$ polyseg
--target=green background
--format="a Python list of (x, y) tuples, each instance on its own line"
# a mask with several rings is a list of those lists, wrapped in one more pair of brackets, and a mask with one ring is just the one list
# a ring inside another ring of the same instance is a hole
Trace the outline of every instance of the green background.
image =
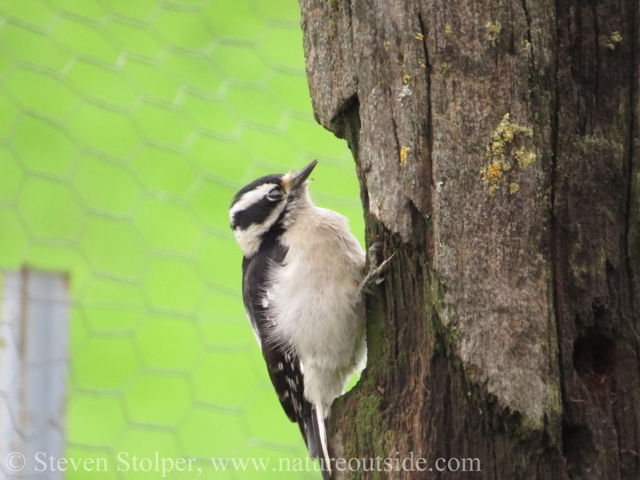
[[(298, 6), (295, 0), (0, 0), (0, 269), (17, 269), (24, 265), (70, 273), (72, 301), (68, 401), (66, 420), (67, 457), (109, 457), (108, 473), (67, 472), (66, 479), (160, 478), (158, 472), (116, 472), (118, 451), (129, 452), (130, 456), (197, 457), (202, 478), (319, 478), (319, 474), (268, 472), (214, 472), (208, 457), (271, 457), (274, 466), (279, 458), (303, 458), (306, 453), (297, 426), (288, 422), (278, 403), (244, 313), (241, 298), (241, 253), (228, 226), (228, 207), (234, 192), (258, 176), (301, 167), (319, 157), (311, 191), (316, 203), (349, 216), (354, 233), (362, 240), (363, 225), (354, 165), (345, 143), (334, 138), (314, 122), (306, 82)], [(196, 473), (171, 473), (166, 478), (198, 478)]]

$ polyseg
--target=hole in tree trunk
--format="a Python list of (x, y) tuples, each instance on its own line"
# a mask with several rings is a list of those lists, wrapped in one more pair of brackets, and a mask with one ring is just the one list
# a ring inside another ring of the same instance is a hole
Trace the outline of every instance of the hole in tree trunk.
[(615, 382), (613, 374), (615, 367), (615, 345), (613, 341), (607, 337), (595, 327), (588, 327), (584, 333), (578, 337), (574, 343), (573, 362), (576, 372), (586, 386), (592, 393), (601, 394), (613, 394), (615, 391)]

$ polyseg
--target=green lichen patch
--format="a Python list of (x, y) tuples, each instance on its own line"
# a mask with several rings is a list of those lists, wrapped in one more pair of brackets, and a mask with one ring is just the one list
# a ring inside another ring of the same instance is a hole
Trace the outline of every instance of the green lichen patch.
[[(514, 165), (514, 160), (520, 170), (524, 170), (536, 161), (537, 155), (523, 143), (517, 149), (513, 143), (517, 141), (522, 142), (527, 138), (533, 138), (533, 131), (531, 127), (523, 127), (510, 121), (510, 114), (506, 113), (497, 127), (492, 133), (490, 142), (487, 148), (486, 156), (490, 162), (480, 170), (483, 182), (488, 188), (490, 197), (494, 197), (506, 172), (510, 171)], [(516, 193), (519, 187), (514, 192), (511, 186), (517, 184), (511, 183), (510, 194)]]
[(526, 149), (524, 145), (514, 152), (514, 155), (517, 161), (518, 165), (521, 169), (525, 169), (533, 163), (534, 163), (537, 157), (536, 153)]
[(615, 32), (612, 32), (609, 38), (607, 43), (607, 47), (612, 50), (615, 50), (615, 45), (620, 42), (622, 41), (622, 37), (618, 31), (613, 31)]

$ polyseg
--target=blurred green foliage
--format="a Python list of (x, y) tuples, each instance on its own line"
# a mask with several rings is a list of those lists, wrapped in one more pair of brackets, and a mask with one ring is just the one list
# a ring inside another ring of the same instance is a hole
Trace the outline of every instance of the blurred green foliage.
[[(357, 236), (362, 237), (363, 225), (354, 166), (345, 144), (314, 123), (305, 77), (297, 0), (0, 0), (0, 269), (16, 269), (24, 265), (70, 272), (72, 305), (69, 386), (66, 419), (67, 456), (111, 459), (109, 472), (67, 472), (66, 479), (158, 479), (158, 472), (116, 472), (118, 451), (140, 456), (196, 457), (205, 479), (318, 478), (317, 473), (281, 472), (215, 472), (209, 457), (295, 458), (307, 455), (297, 428), (287, 420), (276, 399), (242, 307), (240, 285), (240, 253), (228, 226), (227, 208), (235, 191), (258, 176), (301, 167), (314, 158), (320, 159), (311, 190), (316, 203), (347, 215)], [(173, 472), (167, 478), (195, 478), (198, 472)]]

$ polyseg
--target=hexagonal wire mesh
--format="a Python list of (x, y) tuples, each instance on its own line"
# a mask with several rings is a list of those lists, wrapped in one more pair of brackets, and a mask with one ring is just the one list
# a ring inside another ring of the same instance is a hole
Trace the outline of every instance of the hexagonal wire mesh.
[[(297, 428), (288, 422), (278, 404), (243, 312), (240, 289), (240, 254), (228, 226), (227, 206), (236, 190), (258, 176), (300, 167), (316, 157), (321, 159), (311, 191), (317, 203), (350, 216), (354, 232), (361, 236), (363, 228), (353, 164), (346, 146), (313, 122), (305, 76), (297, 0), (0, 0), (0, 269), (15, 269), (24, 264), (70, 272), (72, 304), (68, 403), (66, 415), (67, 456), (109, 459), (108, 472), (66, 471), (66, 479), (160, 478), (158, 472), (118, 471), (120, 451), (141, 457), (195, 457), (206, 478), (318, 478), (317, 473), (272, 472), (279, 458), (305, 457), (305, 450)], [(265, 457), (273, 461), (265, 472), (221, 470), (212, 467), (209, 457)], [(197, 472), (173, 472), (167, 478), (195, 478)]]

